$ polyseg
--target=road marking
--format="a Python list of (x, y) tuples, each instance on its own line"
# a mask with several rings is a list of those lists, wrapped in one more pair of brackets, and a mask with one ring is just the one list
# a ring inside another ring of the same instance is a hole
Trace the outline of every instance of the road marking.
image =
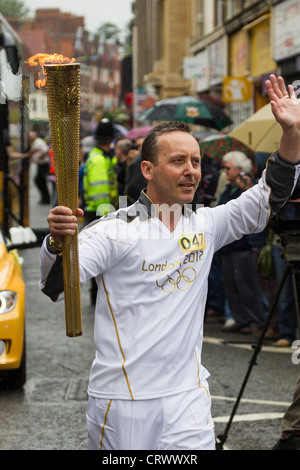
[[(233, 418), (232, 422), (243, 422), (247, 421), (248, 422), (252, 421), (267, 420), (282, 419), (284, 412), (278, 413), (280, 412), (271, 412), (269, 413), (259, 413), (240, 415), (235, 415)], [(226, 423), (230, 420), (230, 416), (220, 416), (218, 417), (213, 417), (213, 421), (216, 423)]]
[[(253, 349), (252, 345), (255, 345), (255, 342), (251, 343), (238, 343), (227, 341), (223, 339), (210, 337), (204, 337), (203, 339), (203, 343), (216, 344), (214, 345), (223, 346), (227, 346), (232, 347), (249, 350), (249, 349)], [(286, 354), (290, 354), (293, 352), (295, 348), (287, 347), (279, 347), (263, 345), (262, 347), (262, 351)]]
[[(265, 400), (253, 399), (241, 398), (240, 403), (245, 403), (260, 404), (274, 406), (272, 405), (279, 406), (284, 406), (286, 407), (290, 405), (290, 402), (274, 401)], [(214, 400), (219, 400), (235, 402), (237, 398), (222, 396), (213, 395), (210, 397)]]
[[(243, 422), (250, 422), (282, 419), (285, 412), (264, 412), (266, 413), (235, 414), (232, 419), (232, 423)], [(242, 398), (239, 403), (250, 403), (268, 405), (278, 406), (282, 406), (286, 407), (290, 405), (290, 403), (286, 402), (250, 399)], [(227, 416), (219, 416), (213, 417), (214, 423), (228, 423), (231, 418), (231, 414)], [(212, 400), (236, 401), (236, 398), (230, 397), (220, 396), (216, 396), (212, 395)], [(225, 450), (230, 450), (231, 448), (223, 444), (222, 449)]]

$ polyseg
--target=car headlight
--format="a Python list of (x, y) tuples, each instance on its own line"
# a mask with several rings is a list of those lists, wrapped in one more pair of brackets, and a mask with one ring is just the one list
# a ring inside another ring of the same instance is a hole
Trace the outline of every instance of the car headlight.
[(12, 310), (15, 306), (17, 297), (17, 293), (12, 291), (0, 291), (0, 314), (6, 313)]

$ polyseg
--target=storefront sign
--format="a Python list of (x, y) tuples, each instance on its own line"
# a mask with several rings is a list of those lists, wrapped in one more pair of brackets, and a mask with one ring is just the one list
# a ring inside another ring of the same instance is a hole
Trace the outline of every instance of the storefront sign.
[(274, 28), (273, 32), (274, 40), (274, 58), (277, 62), (286, 58), (300, 53), (300, 0), (287, 0), (274, 7)]
[(222, 83), (223, 78), (226, 73), (225, 67), (226, 59), (224, 38), (222, 38), (210, 44), (208, 49), (209, 57), (209, 72), (210, 70), (209, 78), (209, 82), (210, 86), (216, 85)]
[(192, 91), (196, 92), (200, 92), (206, 90), (208, 86), (208, 80), (207, 57), (207, 52), (208, 51), (204, 50), (192, 57), (185, 57), (183, 63), (184, 74), (184, 78), (191, 80), (191, 87)]
[(223, 102), (233, 103), (245, 102), (252, 98), (252, 82), (245, 77), (228, 76), (223, 78), (222, 98)]

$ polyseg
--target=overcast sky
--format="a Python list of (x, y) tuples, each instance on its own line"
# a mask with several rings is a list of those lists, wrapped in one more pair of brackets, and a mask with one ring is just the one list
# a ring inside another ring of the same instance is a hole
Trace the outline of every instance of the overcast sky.
[(23, 0), (25, 5), (29, 8), (32, 16), (37, 8), (58, 8), (65, 13), (72, 13), (76, 15), (85, 17), (85, 28), (91, 32), (95, 32), (102, 23), (111, 22), (117, 25), (122, 29), (126, 26), (132, 17), (131, 6), (133, 0), (59, 0)]

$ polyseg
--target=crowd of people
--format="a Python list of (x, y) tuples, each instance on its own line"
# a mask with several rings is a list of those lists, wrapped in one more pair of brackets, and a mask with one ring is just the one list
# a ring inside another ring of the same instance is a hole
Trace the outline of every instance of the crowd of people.
[[(239, 240), (223, 247), (215, 254), (209, 278), (209, 285), (206, 316), (212, 318), (224, 318), (223, 332), (239, 332), (243, 334), (250, 334), (256, 339), (260, 338), (263, 330), (264, 324), (272, 307), (287, 263), (281, 237), (270, 223), (261, 233), (245, 235)], [(232, 151), (222, 156), (222, 161), (219, 165), (219, 171), (216, 175), (216, 163), (209, 172), (210, 182), (216, 189), (213, 197), (202, 194), (202, 203), (214, 207), (227, 202), (238, 197), (251, 186), (256, 184), (267, 162), (269, 155), (265, 155), (265, 164), (261, 166), (261, 155), (257, 155), (257, 160), (249, 158), (246, 154), (238, 151)], [(276, 309), (264, 338), (273, 341), (276, 347), (290, 347), (296, 338), (297, 316), (291, 274), (289, 273), (281, 292)], [(260, 267), (260, 253), (267, 244), (271, 245), (271, 257), (273, 269), (266, 272)], [(290, 199), (296, 201), (300, 195), (300, 189), (298, 185)]]
[[(223, 247), (214, 254), (208, 281), (208, 293), (206, 305), (206, 318), (215, 319), (220, 323), (223, 332), (237, 332), (259, 338), (272, 305), (286, 265), (284, 250), (280, 236), (267, 226), (261, 233), (247, 235)], [(122, 205), (129, 205), (136, 202), (147, 183), (141, 171), (141, 147), (146, 136), (142, 135), (133, 140), (123, 135), (117, 135), (112, 123), (104, 119), (98, 125), (94, 133), (83, 138), (80, 143), (79, 190), (79, 205), (84, 211), (82, 226), (118, 208), (123, 197)], [(239, 151), (232, 151), (220, 156), (217, 160), (201, 153), (202, 178), (193, 200), (193, 209), (200, 205), (212, 207), (225, 204), (230, 200), (238, 198), (244, 191), (256, 184), (264, 169), (269, 155), (256, 154), (254, 159)], [(39, 136), (37, 132), (31, 131), (28, 136), (29, 144), (28, 153), (15, 155), (10, 151), (12, 157), (18, 158), (29, 157), (36, 167), (34, 181), (40, 194), (40, 204), (55, 206), (57, 202), (53, 156), (50, 139)], [(291, 274), (289, 273), (279, 298), (275, 313), (265, 334), (266, 339), (274, 342), (276, 347), (290, 347), (296, 338), (297, 318)], [(267, 244), (271, 244), (273, 271), (267, 274), (260, 269), (260, 252)], [(96, 286), (92, 281), (91, 302), (95, 304)], [(292, 198), (298, 199), (297, 187)]]

